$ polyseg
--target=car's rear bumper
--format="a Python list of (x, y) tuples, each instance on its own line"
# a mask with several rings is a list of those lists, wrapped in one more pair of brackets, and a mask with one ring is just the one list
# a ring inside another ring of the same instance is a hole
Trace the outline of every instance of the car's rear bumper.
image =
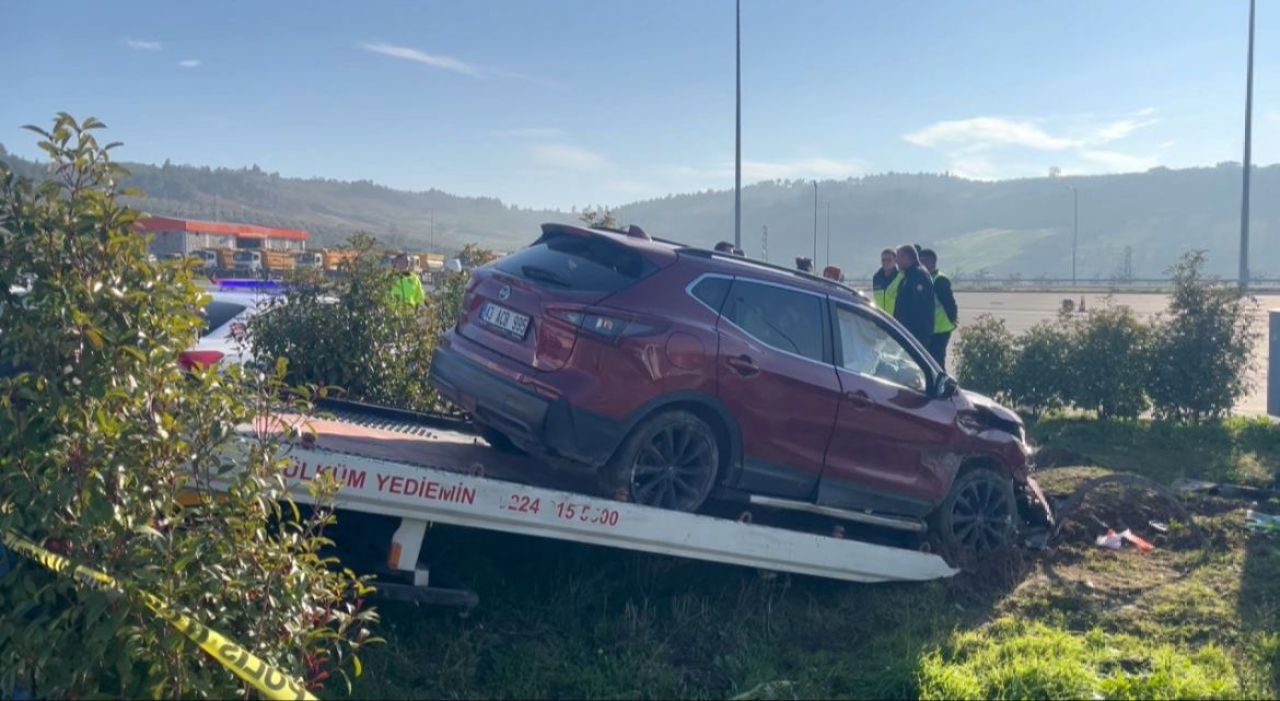
[(476, 346), (471, 342), (449, 332), (434, 352), (429, 378), (432, 387), (476, 421), (504, 434), (520, 447), (531, 452), (551, 455), (598, 467), (608, 461), (624, 436), (626, 428), (624, 423), (573, 407), (564, 396), (546, 396), (468, 357), (485, 353), (479, 346), (464, 352), (459, 345)]

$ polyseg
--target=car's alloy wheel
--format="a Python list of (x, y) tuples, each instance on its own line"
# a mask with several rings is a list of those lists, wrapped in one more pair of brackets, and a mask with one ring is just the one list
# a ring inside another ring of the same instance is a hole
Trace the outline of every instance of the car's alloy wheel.
[(980, 468), (962, 474), (955, 482), (949, 495), (940, 508), (934, 526), (945, 545), (972, 552), (982, 552), (1006, 548), (1011, 545), (1016, 531), (1017, 508), (1010, 480), (992, 469)]
[(709, 426), (699, 418), (687, 412), (674, 412), (650, 418), (632, 434), (620, 454), (622, 473), (629, 499), (635, 503), (681, 511), (694, 511), (701, 506), (712, 488), (719, 466), (719, 451), (716, 439)]

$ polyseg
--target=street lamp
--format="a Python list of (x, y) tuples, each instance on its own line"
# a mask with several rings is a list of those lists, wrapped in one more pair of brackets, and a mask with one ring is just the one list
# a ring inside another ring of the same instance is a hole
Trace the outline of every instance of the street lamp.
[(813, 258), (815, 267), (818, 261), (817, 254), (818, 208), (818, 184), (815, 179), (813, 182), (814, 192), (814, 204), (813, 227)]
[(1073, 194), (1073, 227), (1072, 250), (1072, 284), (1074, 288), (1077, 284), (1077, 257), (1078, 235), (1078, 191), (1076, 187), (1068, 185), (1064, 188), (1071, 190)]
[(829, 200), (826, 209), (826, 265), (831, 266), (830, 257), (830, 244), (831, 240), (830, 236), (831, 232), (831, 206)]
[(1249, 244), (1250, 181), (1251, 159), (1251, 132), (1253, 85), (1254, 24), (1255, 4), (1254, 0), (1250, 0), (1246, 105), (1243, 165), (1243, 178), (1241, 216), (1241, 236), (1239, 270), (1239, 288), (1242, 295), (1248, 292), (1250, 276), (1248, 260)]

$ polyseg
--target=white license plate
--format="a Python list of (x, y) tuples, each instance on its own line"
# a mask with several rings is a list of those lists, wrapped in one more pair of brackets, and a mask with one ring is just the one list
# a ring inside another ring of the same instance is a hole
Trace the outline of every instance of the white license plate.
[(521, 339), (526, 335), (530, 320), (529, 316), (513, 311), (492, 303), (486, 303), (482, 309), (481, 318), (487, 323), (498, 328), (507, 333)]

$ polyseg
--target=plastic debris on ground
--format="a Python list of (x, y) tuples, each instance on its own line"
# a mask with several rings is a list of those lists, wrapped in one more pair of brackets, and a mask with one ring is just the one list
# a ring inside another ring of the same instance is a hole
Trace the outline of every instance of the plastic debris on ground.
[(1146, 540), (1132, 533), (1131, 529), (1126, 529), (1118, 533), (1109, 528), (1106, 533), (1097, 537), (1095, 541), (1097, 546), (1119, 551), (1126, 541), (1137, 547), (1144, 552), (1149, 552), (1155, 549), (1155, 546)]
[(1246, 525), (1252, 532), (1272, 534), (1280, 533), (1280, 515), (1269, 514), (1251, 509), (1246, 511)]

